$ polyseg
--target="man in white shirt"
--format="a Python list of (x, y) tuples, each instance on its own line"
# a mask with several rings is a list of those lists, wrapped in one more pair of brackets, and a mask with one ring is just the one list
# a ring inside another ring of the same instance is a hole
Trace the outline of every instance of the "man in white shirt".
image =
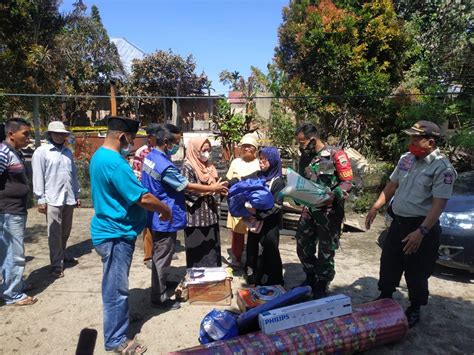
[(48, 124), (48, 143), (37, 148), (32, 156), (33, 180), (33, 191), (38, 200), (38, 211), (47, 215), (49, 249), (50, 247), (51, 275), (58, 278), (64, 277), (64, 263), (76, 263), (75, 259), (66, 254), (66, 245), (71, 231), (74, 206), (80, 207), (79, 193), (80, 189), (72, 152), (64, 144), (70, 133), (61, 121), (54, 121)]

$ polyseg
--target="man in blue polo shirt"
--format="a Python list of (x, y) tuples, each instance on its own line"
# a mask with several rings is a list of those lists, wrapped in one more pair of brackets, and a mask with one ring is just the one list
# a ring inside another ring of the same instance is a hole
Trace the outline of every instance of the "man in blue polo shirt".
[(147, 191), (136, 178), (126, 159), (131, 149), (139, 125), (138, 121), (120, 117), (111, 117), (108, 121), (108, 132), (103, 146), (96, 151), (90, 163), (91, 191), (95, 214), (91, 222), (91, 234), (92, 242), (103, 263), (103, 275), (102, 286), (104, 337), (105, 350), (126, 353), (142, 353), (146, 351), (145, 346), (127, 338), (129, 319), (128, 297), (129, 293), (128, 277), (136, 240), (146, 224), (146, 210), (157, 212), (160, 220), (171, 221), (171, 212), (167, 205), (157, 199)]
[(178, 151), (182, 135), (180, 129), (171, 124), (167, 124), (155, 130), (156, 140), (156, 146), (144, 159), (142, 175), (142, 183), (151, 193), (170, 207), (173, 215), (173, 221), (161, 221), (158, 214), (149, 212), (147, 227), (151, 229), (153, 234), (153, 246), (152, 283), (151, 300), (152, 306), (164, 309), (173, 310), (180, 308), (179, 302), (170, 300), (166, 292), (166, 273), (171, 263), (177, 235), (177, 231), (185, 228), (186, 222), (185, 190), (200, 193), (221, 193), (227, 191), (226, 182), (219, 182), (209, 185), (191, 183), (183, 176), (169, 158)]

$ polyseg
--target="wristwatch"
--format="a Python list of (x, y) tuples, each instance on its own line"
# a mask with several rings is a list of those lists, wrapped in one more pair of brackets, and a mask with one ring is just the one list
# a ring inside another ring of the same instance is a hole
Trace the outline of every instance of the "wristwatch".
[(430, 230), (428, 227), (421, 225), (419, 228), (420, 231), (423, 236), (427, 236), (429, 234)]

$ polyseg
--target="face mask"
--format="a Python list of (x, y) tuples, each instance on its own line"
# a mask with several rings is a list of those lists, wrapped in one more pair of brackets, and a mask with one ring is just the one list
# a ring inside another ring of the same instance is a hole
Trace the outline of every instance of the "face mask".
[(300, 151), (302, 155), (310, 155), (315, 153), (315, 148), (316, 142), (313, 138), (306, 146), (305, 148), (300, 148)]
[(130, 153), (132, 149), (132, 145), (131, 144), (127, 144), (129, 145), (125, 148), (121, 148), (120, 150), (120, 153), (123, 157), (127, 157)]
[(414, 145), (413, 144), (409, 144), (408, 146), (409, 152), (413, 154), (414, 156), (418, 158), (426, 156), (429, 152), (428, 150)]
[(120, 149), (120, 153), (123, 157), (127, 157), (130, 153), (132, 149), (132, 145), (125, 139), (124, 139), (127, 144), (127, 147), (121, 148)]
[(174, 144), (170, 150), (168, 150), (168, 153), (170, 156), (175, 154), (177, 153), (179, 149), (179, 145), (178, 144)]
[(210, 152), (208, 151), (204, 151), (206, 152), (200, 152), (200, 160), (202, 160), (204, 162), (208, 161), (210, 157)]

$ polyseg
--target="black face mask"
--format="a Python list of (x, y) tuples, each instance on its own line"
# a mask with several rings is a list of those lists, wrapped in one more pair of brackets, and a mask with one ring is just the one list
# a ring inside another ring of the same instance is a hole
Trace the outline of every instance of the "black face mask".
[(305, 148), (300, 148), (300, 153), (304, 156), (311, 156), (315, 154), (315, 152), (316, 140), (314, 139), (310, 140), (310, 141)]

